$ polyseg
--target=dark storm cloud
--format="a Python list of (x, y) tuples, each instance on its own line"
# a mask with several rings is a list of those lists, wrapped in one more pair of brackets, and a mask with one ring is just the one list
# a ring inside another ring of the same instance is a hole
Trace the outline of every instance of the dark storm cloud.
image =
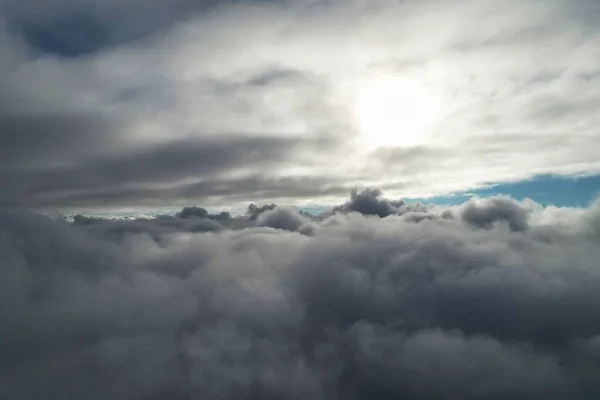
[[(381, 218), (352, 212), (310, 221), (295, 210), (283, 207), (264, 209), (254, 221), (249, 214), (218, 222), (197, 208), (183, 209), (179, 216), (113, 221), (78, 217), (72, 223), (25, 211), (0, 209), (0, 350), (0, 396), (16, 399), (61, 399), (68, 396), (90, 399), (250, 399), (541, 399), (596, 399), (600, 394), (600, 337), (599, 202), (584, 210), (547, 208), (499, 197), (477, 205), (476, 218), (471, 217), (473, 203), (450, 208), (413, 211)], [(523, 214), (528, 222), (518, 231), (508, 229), (512, 216)], [(432, 216), (416, 222), (406, 216), (419, 213)], [(438, 217), (446, 211), (458, 216), (454, 219)]]

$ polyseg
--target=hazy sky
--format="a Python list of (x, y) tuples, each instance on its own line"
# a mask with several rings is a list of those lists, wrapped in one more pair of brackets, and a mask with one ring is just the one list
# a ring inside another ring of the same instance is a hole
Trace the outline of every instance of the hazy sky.
[(341, 1), (43, 0), (28, 1), (0, 0), (0, 202), (46, 208), (132, 208), (165, 207), (194, 203), (223, 206), (250, 201), (335, 204), (355, 185), (377, 186), (393, 197), (426, 197), (471, 190), (487, 182), (516, 182), (541, 174), (595, 174), (600, 170), (600, 23), (600, 2), (590, 0), (506, 1)]

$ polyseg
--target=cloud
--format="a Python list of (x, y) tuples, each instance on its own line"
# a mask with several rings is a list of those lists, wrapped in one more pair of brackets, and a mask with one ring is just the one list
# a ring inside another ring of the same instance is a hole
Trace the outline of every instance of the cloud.
[(100, 233), (104, 234), (106, 239), (117, 241), (121, 241), (132, 235), (139, 234), (144, 234), (156, 241), (160, 241), (165, 235), (181, 232), (210, 232), (223, 230), (224, 226), (214, 216), (203, 218), (192, 218), (186, 219), (164, 215), (151, 219), (113, 220), (102, 218), (92, 218), (83, 216), (79, 214), (74, 216), (73, 221), (74, 225), (82, 225), (87, 226), (87, 230), (93, 233)]
[(135, 1), (128, 0), (119, 2), (113, 1), (97, 1), (82, 3), (76, 0), (52, 0), (44, 2), (35, 1), (25, 4), (12, 0), (2, 0), (0, 4), (0, 8), (12, 24), (12, 28), (24, 37), (31, 46), (39, 51), (62, 57), (80, 57), (145, 38), (163, 32), (189, 14), (205, 13), (215, 9), (219, 3), (213, 0), (177, 0), (170, 2), (159, 0), (148, 1), (143, 9), (138, 8)]
[(4, 208), (0, 209), (0, 308), (2, 360), (0, 364), (0, 395), (17, 399), (62, 398), (65, 393), (92, 399), (121, 398), (146, 399), (181, 398), (343, 398), (530, 399), (596, 398), (600, 393), (597, 381), (600, 289), (597, 203), (586, 209), (555, 208), (499, 197), (452, 207), (419, 208), (381, 216), (339, 212), (312, 220), (286, 207), (264, 207), (255, 220), (250, 213), (218, 222), (200, 207), (184, 208), (178, 215), (128, 220), (89, 219), (79, 215), (73, 222), (24, 210)]
[(177, 217), (182, 218), (186, 218), (194, 216), (201, 218), (205, 218), (209, 215), (207, 210), (203, 208), (195, 206), (190, 206), (192, 207), (184, 207), (181, 211), (176, 214)]
[(347, 212), (352, 211), (367, 215), (376, 215), (383, 218), (394, 213), (398, 212), (399, 207), (403, 206), (405, 202), (399, 201), (388, 201), (390, 200), (380, 198), (382, 194), (381, 190), (373, 188), (356, 189), (356, 188), (351, 191), (351, 200), (333, 210), (335, 211), (343, 211)]
[(516, 231), (523, 231), (527, 229), (528, 225), (528, 214), (527, 210), (523, 209), (521, 205), (507, 197), (495, 197), (495, 198), (480, 200), (472, 200), (465, 204), (460, 216), (468, 223), (478, 227), (488, 227), (492, 224), (498, 221), (504, 221), (508, 223), (511, 230)]
[(185, 207), (179, 212), (175, 215), (179, 218), (186, 218), (195, 217), (212, 219), (220, 221), (225, 221), (230, 220), (231, 216), (229, 212), (223, 211), (217, 214), (209, 214), (207, 210), (200, 207), (193, 206), (191, 207)]
[[(53, 155), (55, 165), (38, 167), (27, 165), (8, 168), (0, 173), (7, 190), (8, 199), (18, 204), (30, 206), (59, 206), (63, 204), (77, 205), (86, 202), (78, 199), (81, 195), (89, 201), (120, 204), (126, 191), (163, 191), (173, 193), (166, 198), (174, 198), (176, 192), (190, 184), (189, 180), (199, 176), (205, 180), (219, 178), (225, 183), (224, 175), (234, 172), (247, 173), (282, 159), (293, 160), (295, 147), (300, 145), (295, 139), (267, 137), (229, 137), (223, 138), (206, 138), (202, 140), (185, 140), (167, 143), (141, 150), (117, 150), (112, 154), (85, 158), (76, 163), (64, 165), (58, 161), (62, 151), (69, 151), (61, 148)], [(32, 158), (43, 144), (33, 143), (31, 147), (15, 154), (27, 153)], [(9, 145), (7, 151), (25, 142), (13, 142), (9, 134), (6, 139)], [(92, 146), (93, 141), (87, 141), (86, 145)], [(143, 200), (141, 192), (137, 200)], [(195, 196), (202, 196), (201, 190)], [(80, 154), (87, 150), (81, 149)]]
[(247, 211), (248, 217), (249, 215), (250, 220), (255, 220), (264, 212), (273, 210), (278, 206), (275, 204), (267, 204), (259, 206), (253, 203), (251, 203), (248, 207)]
[(265, 226), (283, 230), (296, 231), (304, 225), (309, 222), (309, 219), (302, 215), (297, 210), (293, 208), (277, 207), (277, 208), (263, 212), (256, 218), (256, 226)]
[[(470, 190), (488, 182), (517, 181), (539, 174), (587, 174), (599, 172), (596, 127), (598, 60), (597, 5), (584, 0), (510, 6), (502, 2), (471, 4), (385, 2), (191, 1), (149, 0), (142, 11), (135, 1), (82, 2), (63, 0), (18, 2), (0, 0), (0, 102), (2, 106), (0, 156), (3, 203), (60, 209), (182, 205), (194, 202), (221, 204), (226, 200), (298, 203), (311, 199), (323, 204), (337, 204), (351, 186), (375, 186), (385, 188), (393, 198), (428, 196)], [(391, 78), (407, 81), (439, 101), (440, 110), (423, 113), (432, 116), (427, 132), (416, 133), (402, 125), (393, 130), (415, 146), (371, 149), (374, 139), (363, 136), (353, 111), (367, 81)], [(290, 190), (293, 181), (305, 183)]]

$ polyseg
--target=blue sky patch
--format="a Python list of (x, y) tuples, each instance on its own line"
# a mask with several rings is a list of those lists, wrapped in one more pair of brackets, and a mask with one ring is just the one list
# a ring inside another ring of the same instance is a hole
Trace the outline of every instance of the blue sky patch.
[(407, 199), (408, 201), (448, 205), (461, 204), (474, 196), (483, 197), (498, 195), (507, 195), (519, 200), (529, 198), (543, 205), (549, 205), (579, 207), (585, 207), (600, 194), (600, 175), (577, 177), (568, 177), (553, 175), (542, 175), (529, 180), (511, 183), (502, 183), (492, 184), (487, 188), (475, 190), (471, 192), (461, 192), (449, 195), (429, 198)]

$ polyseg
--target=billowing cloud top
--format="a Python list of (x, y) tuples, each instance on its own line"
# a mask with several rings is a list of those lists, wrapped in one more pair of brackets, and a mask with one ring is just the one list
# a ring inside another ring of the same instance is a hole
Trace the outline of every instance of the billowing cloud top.
[(185, 208), (175, 216), (113, 220), (77, 216), (71, 221), (13, 209), (0, 209), (0, 397), (19, 400), (48, 399), (361, 399), (596, 399), (600, 397), (600, 269), (600, 202), (586, 209), (555, 208), (498, 197), (446, 208), (418, 206), (385, 200), (377, 190), (358, 192), (335, 212), (313, 218), (292, 208), (252, 205), (244, 217), (210, 213), (199, 207)]
[(0, 203), (47, 208), (82, 208), (182, 206), (198, 199), (208, 205), (253, 201), (299, 203), (307, 199), (335, 204), (355, 185), (374, 185), (406, 197), (420, 197), (472, 188), (487, 182), (520, 180), (538, 174), (592, 174), (600, 169), (600, 149), (598, 133), (600, 42), (599, 35), (600, 3), (586, 0), (514, 1), (268, 1), (151, 0), (142, 3), (132, 0), (0, 0)]

